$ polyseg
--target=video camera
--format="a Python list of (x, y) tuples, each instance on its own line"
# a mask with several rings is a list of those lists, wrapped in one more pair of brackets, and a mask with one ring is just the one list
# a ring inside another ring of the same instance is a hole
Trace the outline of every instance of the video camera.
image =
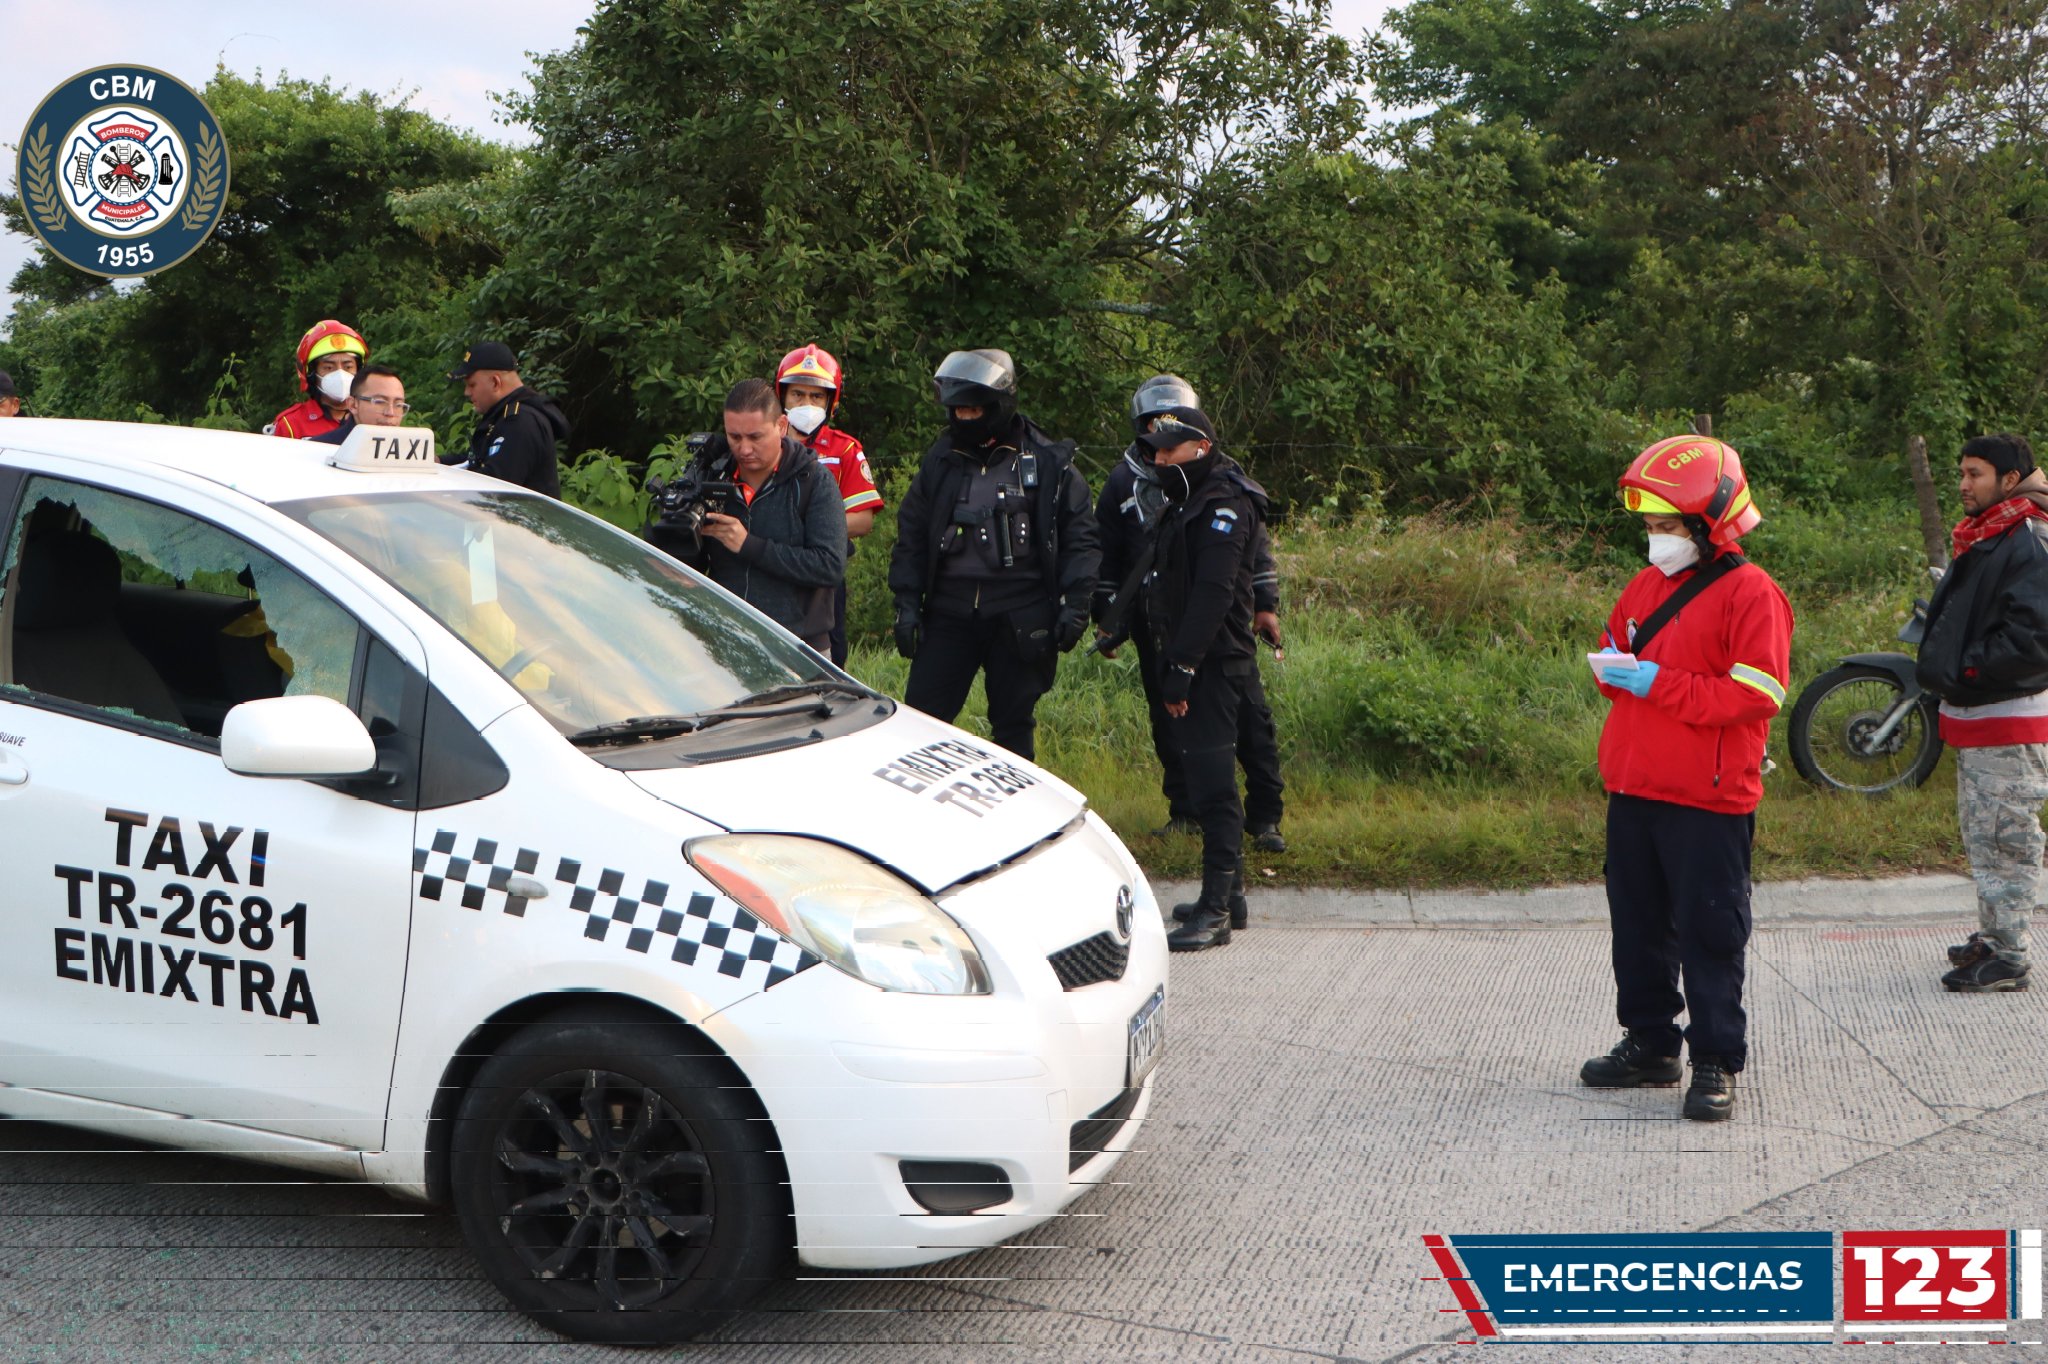
[(715, 512), (745, 519), (746, 503), (738, 482), (730, 476), (734, 471), (729, 451), (716, 433), (702, 432), (690, 435), (684, 443), (691, 460), (672, 480), (650, 479), (646, 487), (652, 499), (652, 529), (669, 535), (687, 538), (693, 545), (707, 515)]

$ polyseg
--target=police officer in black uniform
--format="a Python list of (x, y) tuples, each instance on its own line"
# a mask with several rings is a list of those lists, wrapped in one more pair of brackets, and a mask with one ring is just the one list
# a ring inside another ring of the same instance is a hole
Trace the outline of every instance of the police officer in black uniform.
[(559, 498), (560, 492), (558, 444), (569, 436), (570, 422), (552, 400), (522, 381), (514, 352), (502, 342), (488, 341), (473, 345), (447, 377), (462, 380), (464, 394), (479, 415), (465, 456), (442, 454), (442, 463), (466, 462), (467, 468)]
[[(1142, 562), (1166, 499), (1148, 449), (1135, 439), (1106, 481), (1095, 508), (1104, 556), (1094, 604), (1099, 650), (1111, 658), (1126, 635), (1137, 645), (1140, 678), (1146, 698), (1154, 747), (1162, 768), (1162, 788), (1168, 803), (1168, 822), (1157, 834), (1198, 829), (1159, 693), (1158, 662), (1142, 619), (1142, 603), (1129, 576)], [(1244, 771), (1246, 831), (1253, 847), (1273, 854), (1287, 851), (1280, 827), (1285, 810), (1276, 725), (1256, 668), (1247, 676), (1236, 747)], [(1278, 652), (1281, 642), (1278, 614), (1279, 576), (1269, 537), (1262, 520), (1253, 543), (1254, 631)], [(1133, 436), (1142, 437), (1159, 414), (1176, 406), (1199, 409), (1201, 405), (1193, 386), (1177, 376), (1163, 373), (1141, 383), (1130, 401)], [(1218, 471), (1266, 500), (1265, 491), (1228, 455), (1219, 455)], [(1241, 914), (1233, 926), (1245, 927)]]
[(1232, 932), (1233, 898), (1242, 904), (1241, 846), (1245, 821), (1236, 780), (1236, 744), (1246, 679), (1256, 671), (1252, 583), (1254, 538), (1265, 513), (1265, 496), (1219, 471), (1224, 459), (1209, 419), (1195, 407), (1175, 407), (1158, 416), (1140, 443), (1150, 449), (1166, 499), (1157, 534), (1154, 566), (1143, 584), (1144, 614), (1159, 661), (1160, 693), (1190, 801), (1203, 833), (1203, 876), (1200, 896), (1167, 939), (1172, 951), (1190, 951), (1228, 944)]
[(962, 709), (976, 673), (983, 672), (993, 739), (1026, 759), (1034, 756), (1035, 705), (1054, 680), (1058, 653), (1073, 649), (1085, 629), (1100, 558), (1085, 480), (1073, 466), (1073, 442), (1055, 441), (1017, 410), (1016, 371), (1006, 351), (985, 349), (950, 353), (934, 374), (938, 401), (948, 414), (948, 428), (926, 453), (898, 512), (898, 535), (888, 577), (896, 602), (895, 638), (899, 652), (912, 661), (905, 699), (913, 707), (950, 723)]

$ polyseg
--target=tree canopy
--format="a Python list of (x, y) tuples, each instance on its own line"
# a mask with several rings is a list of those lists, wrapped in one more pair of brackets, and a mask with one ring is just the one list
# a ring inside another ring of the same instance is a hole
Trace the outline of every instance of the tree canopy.
[(677, 434), (712, 423), (722, 391), (809, 340), (836, 352), (849, 378), (843, 418), (888, 468), (913, 458), (937, 424), (928, 375), (949, 348), (1000, 345), (1019, 358), (1025, 410), (1106, 461), (1123, 442), (1126, 395), (1148, 373), (1174, 369), (1204, 390), (1226, 437), (1288, 503), (1379, 497), (1395, 503), (1503, 503), (1547, 517), (1600, 502), (1630, 444), (1696, 410), (1770, 458), (1751, 461), (1760, 481), (1814, 496), (1886, 484), (1905, 437), (2032, 425), (2048, 396), (2048, 224), (2041, 113), (2048, 0), (1412, 0), (1361, 50), (1330, 34), (1324, 0), (962, 0), (942, 7), (913, 0), (601, 0), (573, 48), (544, 58), (508, 108), (534, 140), (513, 150), (450, 130), (418, 111), (300, 80), (217, 76), (207, 89), (234, 156), (232, 200), (216, 240), (175, 270), (118, 288), (43, 257), (23, 270), (1, 355), (39, 412), (257, 424), (295, 397), (290, 349), (312, 320), (339, 315), (405, 372), (426, 416), (454, 436), (467, 416), (440, 371), (469, 337), (506, 338), (575, 419), (578, 440), (637, 466)]

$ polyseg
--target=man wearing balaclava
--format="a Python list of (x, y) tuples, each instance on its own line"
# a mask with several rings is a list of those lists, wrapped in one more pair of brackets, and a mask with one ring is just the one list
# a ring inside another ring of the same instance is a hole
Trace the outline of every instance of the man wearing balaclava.
[(911, 706), (950, 723), (957, 716), (978, 673), (984, 678), (994, 742), (1028, 759), (1035, 755), (1035, 706), (1054, 681), (1058, 654), (1072, 650), (1086, 627), (1100, 559), (1088, 488), (1073, 464), (1073, 442), (1054, 440), (1018, 410), (1015, 364), (1004, 350), (982, 349), (950, 353), (935, 371), (936, 398), (947, 415), (947, 427), (926, 453), (901, 506), (888, 581), (896, 602), (895, 638), (899, 652), (912, 662), (904, 700)]
[(1188, 951), (1226, 945), (1244, 907), (1241, 858), (1244, 815), (1236, 780), (1239, 717), (1249, 679), (1255, 676), (1253, 564), (1266, 501), (1240, 480), (1218, 475), (1224, 458), (1209, 418), (1196, 408), (1177, 406), (1160, 413), (1140, 438), (1167, 501), (1158, 521), (1154, 568), (1143, 584), (1143, 617), (1158, 664), (1160, 697), (1192, 810), (1203, 836), (1202, 889), (1195, 904), (1175, 909), (1181, 923), (1167, 936), (1170, 950)]

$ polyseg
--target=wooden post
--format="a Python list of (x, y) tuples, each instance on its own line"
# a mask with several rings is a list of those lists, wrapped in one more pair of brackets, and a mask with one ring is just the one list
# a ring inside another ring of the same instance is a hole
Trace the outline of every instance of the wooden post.
[(1906, 449), (1907, 463), (1916, 494), (1926, 559), (1930, 568), (1945, 569), (1948, 564), (1949, 533), (1943, 519), (1927, 458), (1927, 444), (1924, 436), (1916, 434), (1909, 437)]
[(1712, 418), (1710, 413), (1698, 413), (1693, 417), (1693, 426), (1695, 434), (1707, 437), (1712, 437)]

